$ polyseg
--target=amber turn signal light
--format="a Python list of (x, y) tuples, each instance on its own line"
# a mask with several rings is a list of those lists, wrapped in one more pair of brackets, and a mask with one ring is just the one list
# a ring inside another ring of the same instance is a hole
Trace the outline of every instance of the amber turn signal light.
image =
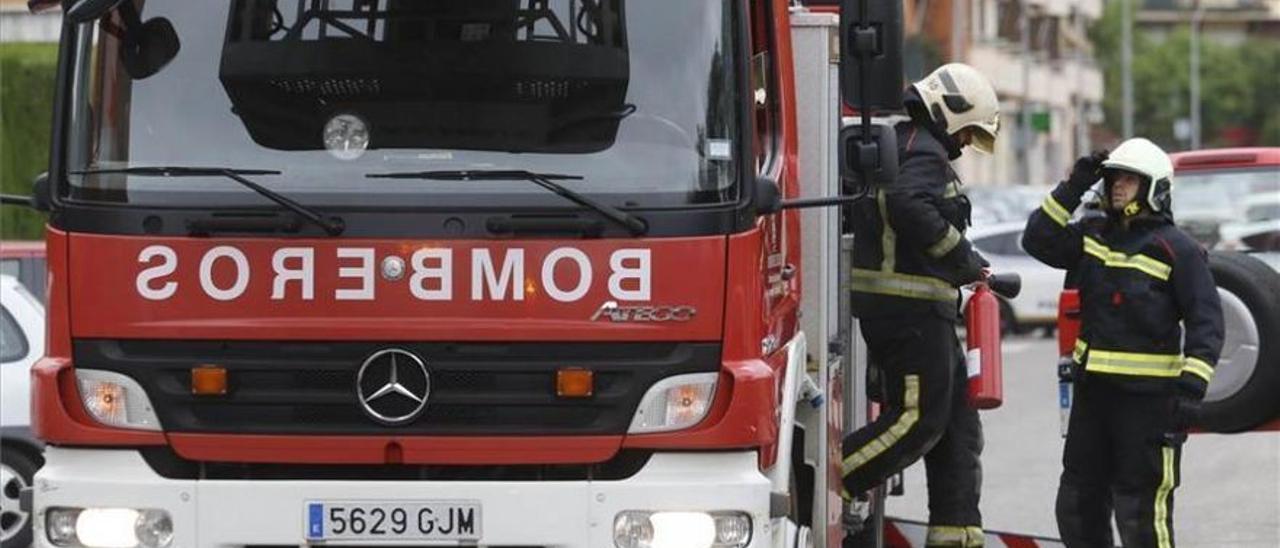
[(222, 366), (205, 365), (191, 368), (191, 385), (192, 393), (196, 395), (225, 395), (227, 391), (227, 371)]
[(564, 398), (582, 398), (592, 396), (594, 391), (594, 379), (592, 370), (577, 368), (564, 368), (557, 371), (556, 378), (556, 386), (557, 396)]

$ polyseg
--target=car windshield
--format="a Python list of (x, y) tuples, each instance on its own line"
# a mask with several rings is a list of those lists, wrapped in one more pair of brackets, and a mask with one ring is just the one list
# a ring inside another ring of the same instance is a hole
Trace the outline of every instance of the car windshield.
[(191, 166), (275, 170), (281, 174), (252, 177), (254, 181), (312, 206), (413, 207), (563, 205), (559, 198), (524, 180), (440, 181), (366, 178), (367, 174), (415, 171), (502, 170), (573, 174), (563, 185), (619, 206), (648, 207), (717, 204), (737, 199), (742, 160), (741, 115), (737, 2), (672, 0), (446, 0), (427, 2), (416, 0), (170, 0), (135, 2), (141, 15), (131, 23), (126, 9), (83, 28), (78, 46), (67, 155), (72, 199), (174, 207), (261, 206), (262, 198), (219, 176), (173, 178), (82, 172), (144, 166)]
[[(1265, 204), (1251, 207), (1250, 207), (1247, 213), (1247, 220), (1251, 222), (1259, 222), (1280, 219), (1280, 204)], [(1280, 199), (1280, 195), (1275, 198)]]
[(1195, 171), (1180, 173), (1175, 176), (1173, 191), (1173, 209), (1176, 217), (1182, 220), (1230, 221), (1243, 219), (1246, 215), (1247, 197), (1268, 193), (1280, 192), (1280, 167)]

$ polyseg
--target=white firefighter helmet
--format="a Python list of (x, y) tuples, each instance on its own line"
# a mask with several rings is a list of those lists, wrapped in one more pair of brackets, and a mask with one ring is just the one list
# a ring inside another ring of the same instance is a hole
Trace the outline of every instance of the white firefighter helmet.
[(1144, 138), (1132, 138), (1123, 142), (1112, 151), (1102, 165), (1104, 170), (1121, 170), (1135, 173), (1144, 179), (1142, 192), (1146, 205), (1152, 212), (1170, 214), (1173, 171), (1173, 165), (1168, 155), (1159, 146)]
[(995, 139), (999, 131), (999, 102), (995, 91), (988, 79), (971, 66), (960, 63), (950, 63), (940, 67), (923, 79), (913, 84), (930, 114), (938, 124), (942, 125), (947, 134), (952, 135), (964, 128), (974, 128), (972, 145), (980, 151), (989, 154), (993, 152)]

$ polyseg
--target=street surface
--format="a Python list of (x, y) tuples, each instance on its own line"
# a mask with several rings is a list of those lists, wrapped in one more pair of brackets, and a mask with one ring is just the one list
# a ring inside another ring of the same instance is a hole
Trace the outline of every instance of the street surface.
[[(983, 497), (981, 507), (987, 529), (1057, 537), (1054, 506), (1063, 442), (1060, 435), (1055, 365), (1056, 341), (1036, 335), (1006, 339), (1004, 358), (1004, 404), (1000, 408), (982, 413), (985, 435)], [(1280, 545), (1280, 432), (1226, 435), (1206, 434), (1193, 435), (1184, 449), (1181, 486), (1175, 491), (1175, 541), (1179, 547), (1275, 548)], [(927, 520), (925, 481), (923, 463), (917, 463), (905, 472), (905, 496), (889, 498), (888, 515), (919, 520)]]

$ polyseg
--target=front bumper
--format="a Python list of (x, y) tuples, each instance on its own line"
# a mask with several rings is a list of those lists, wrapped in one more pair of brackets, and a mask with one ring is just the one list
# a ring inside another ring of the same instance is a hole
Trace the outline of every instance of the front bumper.
[[(54, 507), (122, 507), (162, 509), (171, 513), (174, 529), (173, 548), (239, 548), (247, 546), (276, 548), (307, 546), (305, 504), (309, 501), (476, 500), (482, 504), (481, 547), (494, 545), (567, 548), (611, 547), (614, 517), (623, 510), (709, 511), (726, 510), (746, 512), (753, 518), (752, 548), (770, 545), (769, 482), (759, 471), (755, 452), (711, 453), (658, 453), (633, 477), (615, 481), (550, 481), (522, 482), (448, 481), (348, 481), (172, 480), (156, 474), (135, 450), (49, 448), (45, 454), (46, 464), (35, 477), (35, 548), (53, 548), (44, 533), (45, 508)], [(360, 546), (378, 545), (361, 541)]]

